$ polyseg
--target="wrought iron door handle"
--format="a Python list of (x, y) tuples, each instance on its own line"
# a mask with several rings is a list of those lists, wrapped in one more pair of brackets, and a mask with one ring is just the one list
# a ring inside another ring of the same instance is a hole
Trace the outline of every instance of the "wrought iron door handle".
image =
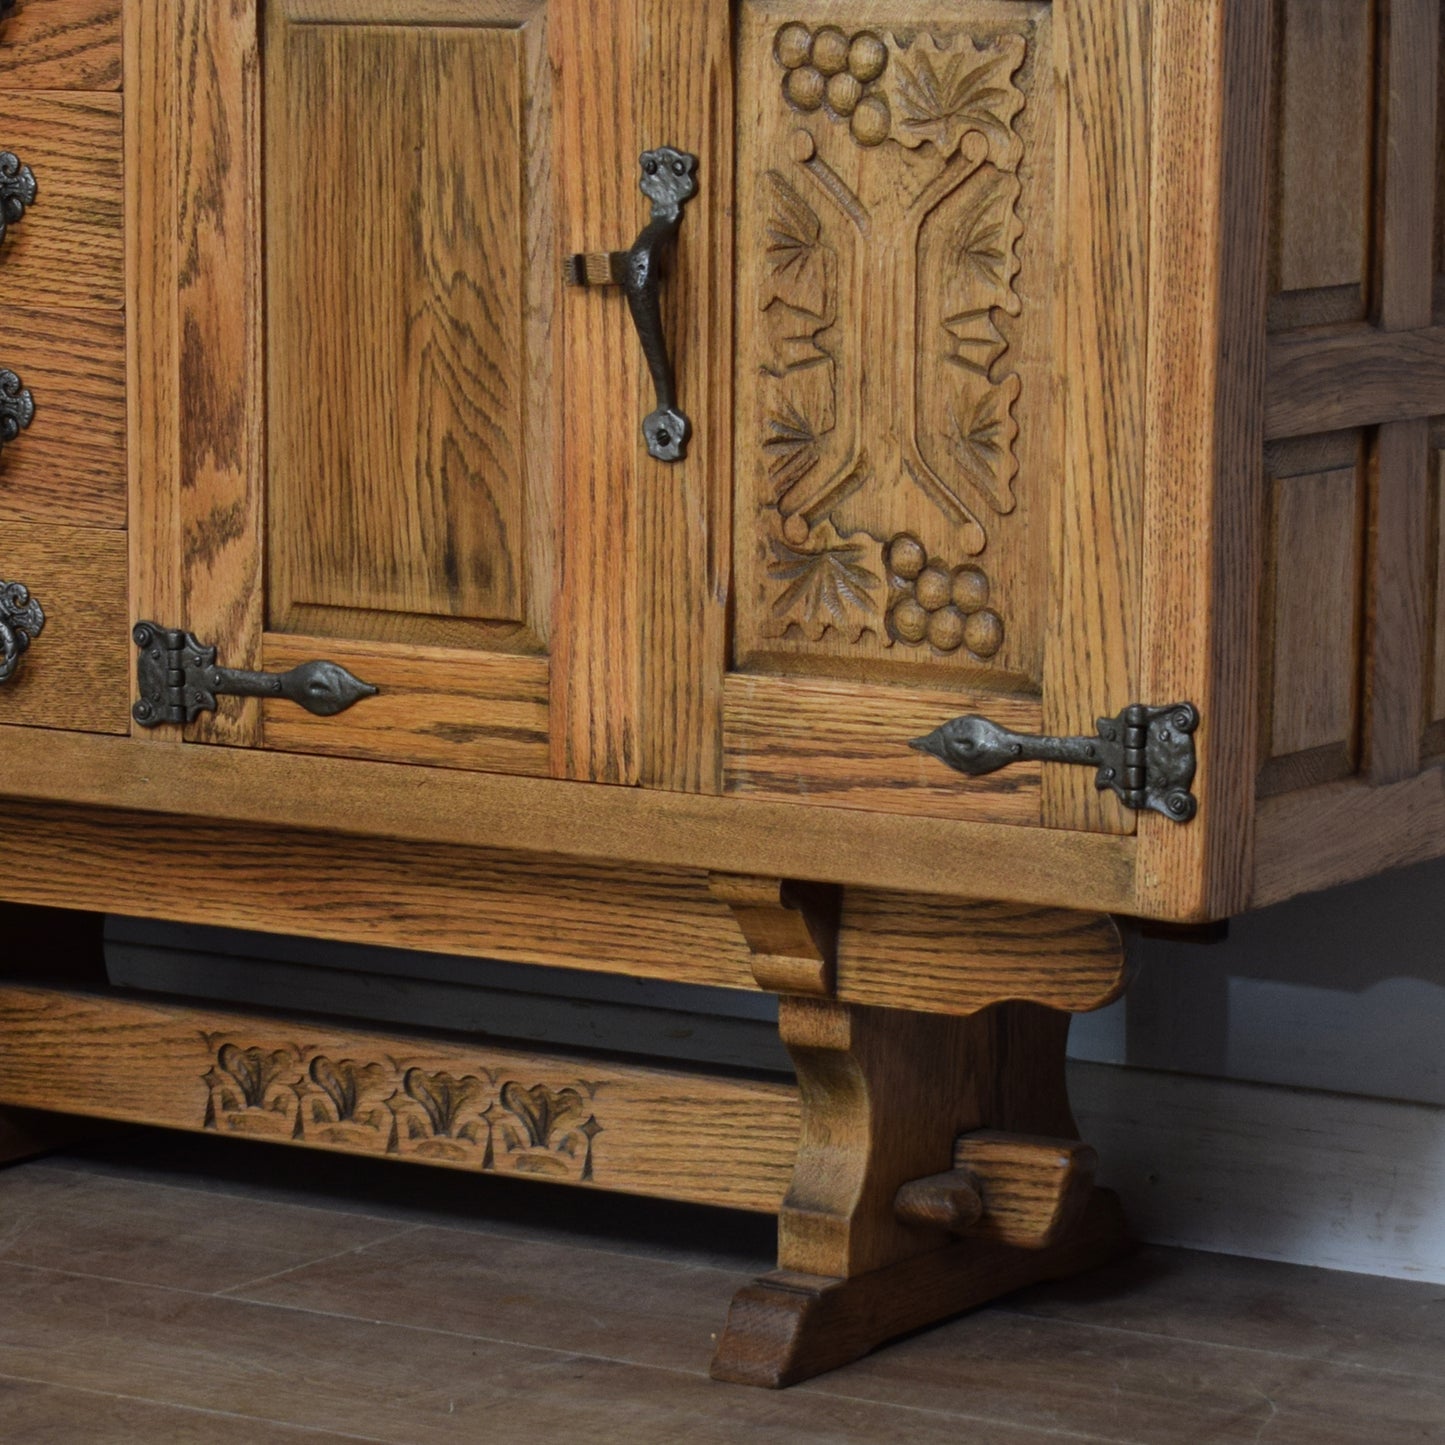
[[(37, 184), (31, 168), (12, 152), (0, 150), (0, 242), (4, 239), (8, 226), (22, 220), (28, 207), (34, 203), (38, 192)], [(0, 20), (5, 15), (4, 9), (0, 7)]]
[(45, 616), (39, 601), (32, 598), (25, 584), (0, 582), (0, 684), (7, 682), (17, 671), (24, 655), (34, 639), (40, 635), (45, 623)]
[(216, 648), (200, 643), (193, 635), (179, 629), (168, 629), (143, 621), (133, 628), (133, 639), (140, 652), (138, 664), (139, 699), (131, 711), (136, 722), (143, 727), (191, 723), (203, 711), (215, 710), (217, 695), (288, 699), (317, 716), (329, 717), (346, 710), (361, 699), (379, 693), (377, 686), (363, 682), (337, 663), (321, 660), (308, 662), (283, 673), (248, 672), (216, 666)]
[(28, 428), (33, 418), (35, 409), (31, 392), (23, 386), (19, 375), (7, 369), (0, 369), (0, 451), (6, 443), (15, 441), (23, 429)]
[(642, 431), (650, 455), (658, 461), (671, 462), (685, 458), (692, 422), (678, 407), (674, 370), (663, 330), (660, 301), (660, 257), (680, 230), (683, 205), (697, 193), (696, 156), (665, 146), (642, 153), (640, 189), (652, 201), (652, 215), (630, 250), (599, 253), (577, 253), (564, 261), (564, 282), (577, 286), (622, 286), (656, 392), (656, 409), (643, 420)]
[(1190, 790), (1197, 766), (1193, 735), (1199, 723), (1199, 711), (1188, 702), (1157, 708), (1134, 703), (1112, 718), (1099, 718), (1097, 737), (1032, 736), (1015, 733), (986, 718), (972, 715), (955, 718), (909, 745), (935, 757), (962, 774), (981, 776), (1022, 761), (1059, 762), (1097, 767), (1096, 788), (1112, 790), (1132, 810), (1155, 810), (1177, 822), (1188, 822), (1197, 811), (1197, 800)]

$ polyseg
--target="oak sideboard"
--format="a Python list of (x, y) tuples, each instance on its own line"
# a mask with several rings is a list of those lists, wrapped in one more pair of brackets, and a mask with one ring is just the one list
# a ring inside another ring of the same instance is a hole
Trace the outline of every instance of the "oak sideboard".
[[(1440, 0), (0, 0), (0, 826), (6, 845), (0, 1089), (16, 1154), (63, 1114), (123, 1119), (778, 1214), (778, 1271), (740, 1289), (717, 1349), (719, 1379), (787, 1385), (1017, 1286), (1083, 1269), (1119, 1248), (1124, 1225), (1070, 1116), (1062, 1065), (1068, 1018), (1121, 995), (1127, 919), (1187, 928), (1445, 851), (1445, 221)], [(85, 917), (109, 911), (777, 994), (796, 1081), (229, 1008), (108, 988)]]

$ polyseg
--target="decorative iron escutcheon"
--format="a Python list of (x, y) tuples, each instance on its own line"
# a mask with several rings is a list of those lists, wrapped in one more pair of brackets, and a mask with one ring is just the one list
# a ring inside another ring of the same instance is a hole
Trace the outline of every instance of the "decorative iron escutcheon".
[(7, 682), (17, 671), (24, 655), (34, 639), (40, 635), (46, 619), (39, 601), (32, 597), (24, 583), (0, 582), (0, 684)]
[[(28, 207), (34, 203), (38, 192), (37, 182), (30, 167), (22, 162), (15, 153), (0, 150), (0, 242), (4, 239), (8, 226), (22, 220)], [(4, 15), (4, 10), (0, 8), (0, 20)]]
[(133, 640), (139, 649), (138, 676), (139, 699), (131, 711), (136, 722), (144, 727), (192, 723), (201, 712), (215, 710), (219, 695), (288, 699), (317, 716), (330, 717), (379, 692), (377, 686), (361, 681), (340, 665), (324, 660), (304, 663), (284, 673), (257, 673), (216, 666), (216, 648), (204, 645), (188, 632), (142, 621), (133, 628)]
[(6, 443), (15, 441), (22, 430), (30, 426), (35, 410), (32, 394), (24, 387), (20, 377), (14, 372), (7, 369), (0, 369), (0, 451)]
[(662, 324), (660, 301), (660, 255), (675, 240), (681, 224), (683, 205), (697, 193), (697, 157), (666, 146), (642, 153), (640, 189), (652, 202), (651, 217), (629, 251), (573, 254), (564, 260), (564, 283), (574, 286), (622, 286), (656, 392), (656, 409), (643, 420), (642, 431), (650, 455), (658, 461), (671, 462), (685, 458), (692, 427), (690, 420), (677, 406), (675, 375)]
[(1179, 823), (1189, 822), (1197, 812), (1197, 800), (1190, 790), (1197, 766), (1193, 735), (1199, 723), (1199, 712), (1188, 701), (1161, 708), (1132, 703), (1113, 718), (1099, 718), (1096, 738), (1019, 735), (983, 717), (969, 715), (953, 719), (909, 745), (938, 758), (954, 770), (977, 777), (1023, 761), (1059, 762), (1097, 767), (1096, 788), (1113, 791), (1125, 806), (1136, 811), (1154, 810)]

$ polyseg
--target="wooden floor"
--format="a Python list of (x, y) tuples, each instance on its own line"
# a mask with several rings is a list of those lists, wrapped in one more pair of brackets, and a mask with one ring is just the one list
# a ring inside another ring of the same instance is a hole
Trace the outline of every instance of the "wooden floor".
[(1067, 1440), (1384, 1445), (1445, 1439), (1445, 1288), (1156, 1249), (1082, 1283), (1035, 1290), (902, 1343), (841, 1372), (779, 1395), (711, 1383), (706, 1375), (711, 1339), (739, 1282), (767, 1265), (770, 1221), (206, 1139), (140, 1134), (0, 1170), (0, 1441), (13, 1445), (316, 1441), (509, 1442), (939, 1442), (1008, 1445)]

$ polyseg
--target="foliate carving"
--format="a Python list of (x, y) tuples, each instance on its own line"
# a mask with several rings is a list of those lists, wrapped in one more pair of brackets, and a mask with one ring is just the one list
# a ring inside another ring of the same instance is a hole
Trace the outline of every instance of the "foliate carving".
[(214, 1061), (202, 1079), (207, 1089), (203, 1126), (207, 1129), (470, 1166), (486, 1172), (509, 1170), (583, 1182), (594, 1180), (594, 1142), (603, 1129), (591, 1105), (603, 1084), (579, 1079), (555, 1088), (548, 1083), (525, 1083), (485, 1068), (459, 1075), (406, 1065), (391, 1058), (362, 1062), (292, 1045), (273, 1049), (205, 1036)]
[[(757, 636), (817, 642), (829, 634), (864, 647), (908, 646), (991, 661), (1004, 647), (1004, 625), (988, 570), (976, 559), (1017, 506), (1019, 375), (1009, 366), (1010, 321), (1023, 313), (1017, 283), (1023, 141), (1015, 125), (1026, 99), (1016, 80), (1027, 56), (1023, 33), (962, 33), (953, 21), (908, 30), (810, 25), (800, 19), (778, 26), (771, 35), (772, 103), (763, 92), (757, 203), (742, 243), (755, 245), (759, 336), (742, 389), (756, 399), (756, 430), (748, 438), (761, 471)], [(912, 575), (892, 563), (912, 547), (922, 552)], [(961, 600), (941, 595), (935, 574), (957, 582)]]

